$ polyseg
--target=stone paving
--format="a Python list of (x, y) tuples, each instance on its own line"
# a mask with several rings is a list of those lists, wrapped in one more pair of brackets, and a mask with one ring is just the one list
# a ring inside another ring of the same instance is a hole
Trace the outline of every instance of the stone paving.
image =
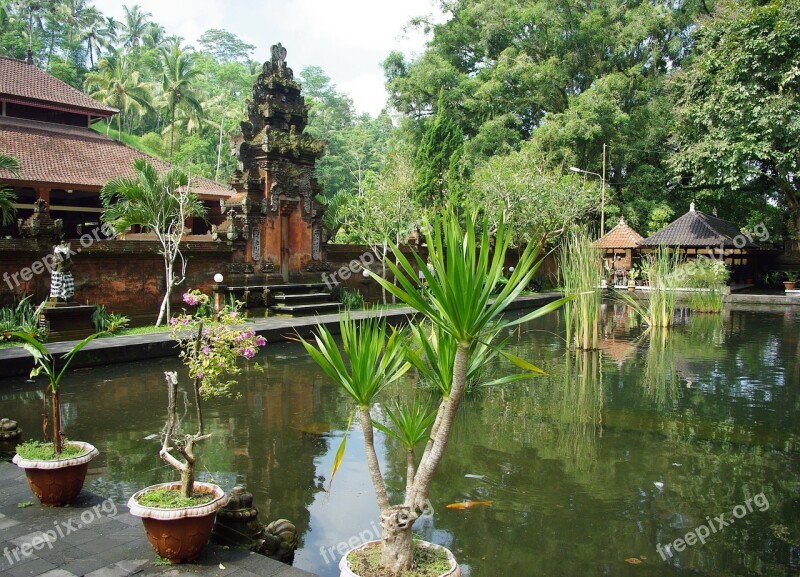
[[(85, 491), (80, 494), (77, 501), (68, 507), (42, 507), (28, 487), (23, 470), (9, 463), (0, 462), (0, 574), (11, 577), (33, 576), (56, 577), (196, 576), (201, 577), (316, 577), (312, 574), (248, 551), (208, 544), (197, 560), (190, 564), (158, 566), (154, 564), (157, 558), (146, 538), (140, 519), (129, 514), (126, 506)], [(21, 502), (33, 505), (20, 507)]]

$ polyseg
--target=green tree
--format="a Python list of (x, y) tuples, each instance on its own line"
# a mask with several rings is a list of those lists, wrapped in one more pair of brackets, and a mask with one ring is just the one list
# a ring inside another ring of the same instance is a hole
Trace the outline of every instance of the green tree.
[(507, 155), (495, 155), (477, 168), (471, 180), (471, 186), (466, 201), (467, 206), (485, 213), (492, 223), (504, 221), (515, 243), (543, 243), (561, 234), (565, 229), (592, 216), (598, 211), (601, 200), (600, 186), (595, 182), (589, 182), (574, 173), (565, 173), (562, 167), (554, 168), (549, 166), (543, 155), (528, 142), (519, 152), (513, 152)]
[(133, 69), (127, 56), (115, 50), (111, 50), (109, 54), (101, 59), (98, 64), (98, 71), (87, 74), (84, 85), (91, 95), (102, 102), (118, 109), (117, 120), (118, 131), (121, 139), (122, 125), (122, 117), (133, 111), (143, 113), (148, 110), (152, 110), (152, 95), (147, 85), (141, 78), (138, 70)]
[(436, 116), (428, 124), (415, 157), (415, 166), (417, 181), (415, 194), (418, 202), (428, 206), (442, 204), (449, 194), (453, 194), (454, 179), (463, 151), (464, 138), (461, 129), (448, 115), (442, 90), (440, 94)]
[(120, 39), (125, 47), (137, 48), (141, 46), (150, 26), (152, 14), (148, 12), (142, 12), (141, 7), (137, 4), (132, 7), (123, 6), (124, 15), (124, 19), (122, 23), (122, 33)]
[(170, 123), (169, 127), (170, 139), (169, 159), (172, 159), (176, 118), (176, 110), (179, 106), (185, 109), (184, 120), (188, 120), (194, 114), (198, 120), (203, 118), (203, 111), (198, 96), (194, 91), (194, 83), (202, 75), (201, 71), (193, 66), (193, 62), (190, 55), (183, 50), (177, 42), (160, 50), (160, 56), (162, 68), (161, 82), (162, 96), (169, 113)]
[[(186, 264), (180, 250), (181, 241), (186, 231), (186, 221), (192, 217), (206, 218), (206, 210), (197, 195), (191, 192), (189, 178), (185, 172), (174, 168), (160, 175), (153, 165), (142, 159), (136, 159), (132, 165), (136, 176), (111, 180), (102, 188), (100, 197), (104, 207), (103, 220), (112, 226), (118, 234), (124, 234), (131, 226), (139, 225), (155, 235), (160, 244), (165, 266), (165, 293), (156, 322), (157, 327), (165, 317), (171, 317), (170, 300), (173, 288), (184, 280)], [(179, 259), (179, 265), (176, 271), (176, 263)]]
[(714, 16), (705, 20), (697, 27), (692, 59), (675, 77), (672, 86), (678, 118), (675, 136), (677, 152), (669, 161), (677, 177), (700, 195), (725, 200), (726, 215), (738, 205), (752, 207), (755, 201), (764, 208), (774, 199), (783, 206), (791, 236), (797, 240), (800, 233), (800, 81), (800, 3), (775, 1), (765, 3), (748, 0), (741, 2), (720, 1)]
[(234, 34), (222, 29), (209, 29), (202, 34), (198, 40), (203, 49), (211, 54), (217, 62), (224, 63), (235, 61), (247, 62), (256, 47), (243, 41)]
[[(4, 186), (0, 186), (0, 221), (4, 227), (13, 223), (16, 214), (16, 210), (13, 205), (16, 200), (16, 196), (11, 188)], [(16, 178), (20, 178), (19, 164), (16, 159), (6, 154), (0, 153), (0, 171), (6, 171)]]

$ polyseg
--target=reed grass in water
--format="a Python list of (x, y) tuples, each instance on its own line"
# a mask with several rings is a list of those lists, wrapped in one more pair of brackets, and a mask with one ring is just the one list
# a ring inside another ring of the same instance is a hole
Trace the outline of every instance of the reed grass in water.
[(585, 232), (574, 232), (565, 237), (561, 250), (560, 267), (565, 295), (577, 295), (575, 299), (564, 305), (567, 345), (576, 349), (591, 350), (598, 348), (601, 295), (599, 286), (603, 277), (602, 255)]

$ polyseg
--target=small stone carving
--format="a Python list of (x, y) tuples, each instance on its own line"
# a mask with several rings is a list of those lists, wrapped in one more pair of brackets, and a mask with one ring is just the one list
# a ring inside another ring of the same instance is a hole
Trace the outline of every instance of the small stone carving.
[(16, 421), (6, 418), (2, 418), (0, 421), (0, 441), (15, 441), (21, 436), (22, 430), (18, 428), (18, 424)]
[(33, 214), (26, 219), (18, 219), (18, 227), (22, 235), (29, 238), (43, 238), (57, 239), (61, 238), (62, 234), (63, 223), (62, 219), (53, 220), (47, 213), (47, 203), (44, 199), (40, 198), (33, 203)]
[(245, 546), (250, 550), (288, 564), (293, 562), (298, 540), (296, 528), (290, 521), (283, 519), (276, 520), (265, 527), (258, 519), (258, 510), (253, 505), (253, 495), (243, 487), (235, 487), (230, 493), (230, 499), (228, 505), (218, 511), (211, 539), (218, 544), (229, 546)]

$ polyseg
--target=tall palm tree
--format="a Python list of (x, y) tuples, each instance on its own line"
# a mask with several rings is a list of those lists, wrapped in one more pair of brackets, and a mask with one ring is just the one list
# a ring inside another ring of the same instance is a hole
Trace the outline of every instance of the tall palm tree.
[[(206, 218), (206, 210), (202, 202), (189, 188), (189, 176), (175, 167), (160, 175), (153, 165), (142, 159), (136, 159), (132, 165), (136, 176), (111, 180), (102, 188), (100, 198), (105, 209), (103, 221), (112, 225), (117, 233), (124, 233), (130, 226), (139, 225), (155, 235), (160, 244), (165, 266), (165, 281), (166, 291), (155, 326), (159, 326), (165, 316), (170, 317), (169, 300), (174, 287), (184, 280), (185, 262), (180, 251), (180, 243), (186, 231), (186, 220), (192, 216)], [(182, 264), (180, 270), (176, 273), (175, 264), (179, 258)]]
[[(4, 227), (13, 223), (16, 211), (12, 203), (16, 200), (16, 196), (10, 187), (0, 186), (0, 221)], [(0, 171), (9, 171), (15, 178), (20, 178), (19, 164), (16, 159), (4, 153), (0, 153)]]
[(170, 127), (170, 139), (169, 160), (171, 161), (174, 147), (175, 111), (178, 106), (182, 106), (191, 110), (201, 119), (203, 115), (203, 110), (198, 97), (193, 90), (193, 83), (203, 74), (200, 70), (193, 67), (193, 63), (191, 59), (181, 48), (178, 42), (174, 42), (170, 46), (162, 47), (160, 54), (162, 69), (162, 96), (165, 106), (169, 109)]
[(110, 46), (116, 34), (116, 27), (118, 23), (113, 17), (105, 18), (102, 13), (93, 7), (88, 9), (84, 15), (84, 18), (81, 35), (81, 40), (85, 42), (90, 60), (90, 66), (93, 70), (95, 66), (95, 54), (98, 61), (101, 59), (103, 49)]
[(136, 48), (141, 46), (144, 37), (150, 24), (149, 18), (153, 15), (148, 12), (142, 12), (138, 4), (131, 7), (123, 6), (124, 13), (124, 20), (122, 24), (122, 34), (121, 39), (124, 46)]
[(131, 69), (128, 60), (124, 54), (112, 49), (108, 55), (100, 59), (97, 71), (87, 74), (84, 85), (91, 95), (104, 103), (115, 107), (120, 111), (117, 115), (117, 128), (121, 139), (122, 125), (121, 119), (123, 114), (127, 114), (132, 110), (140, 112), (153, 110), (152, 101), (152, 95), (148, 87), (140, 78), (139, 72)]

